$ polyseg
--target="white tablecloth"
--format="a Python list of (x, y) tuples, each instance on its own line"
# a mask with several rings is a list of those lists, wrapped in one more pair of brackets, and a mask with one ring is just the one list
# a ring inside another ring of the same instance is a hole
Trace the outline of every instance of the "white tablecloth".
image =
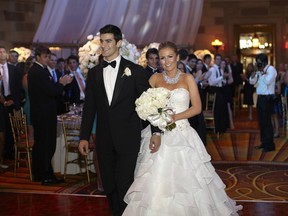
[[(52, 166), (53, 168), (55, 173), (59, 173), (64, 174), (65, 160), (65, 149), (66, 151), (65, 145), (65, 141), (61, 122), (58, 121), (57, 132), (57, 142), (56, 149), (54, 155), (52, 159)], [(67, 174), (75, 174), (80, 173), (80, 169), (78, 165), (79, 164), (68, 164), (67, 167)], [(72, 160), (78, 158), (78, 154), (69, 152), (68, 160)], [(90, 152), (89, 156), (88, 154), (88, 159), (93, 159), (93, 152)], [(94, 166), (93, 165), (89, 167), (90, 171), (95, 172)], [(85, 172), (85, 168), (82, 168), (82, 172)]]

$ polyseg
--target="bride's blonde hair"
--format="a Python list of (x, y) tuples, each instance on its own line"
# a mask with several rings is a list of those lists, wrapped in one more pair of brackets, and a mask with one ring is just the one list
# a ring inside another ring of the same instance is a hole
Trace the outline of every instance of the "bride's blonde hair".
[(167, 41), (160, 43), (159, 48), (158, 47), (159, 51), (164, 48), (171, 48), (177, 55), (178, 49), (175, 43), (174, 43), (170, 41)]

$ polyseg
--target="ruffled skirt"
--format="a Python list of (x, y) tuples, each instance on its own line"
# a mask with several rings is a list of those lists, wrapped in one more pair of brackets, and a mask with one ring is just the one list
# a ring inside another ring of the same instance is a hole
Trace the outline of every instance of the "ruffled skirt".
[(224, 184), (217, 174), (214, 168), (210, 162), (211, 158), (201, 141), (196, 131), (189, 126), (182, 128), (177, 128), (171, 131), (166, 132), (161, 138), (161, 146), (157, 152), (153, 154), (150, 153), (149, 146), (151, 134), (149, 126), (142, 131), (142, 143), (135, 171), (135, 179), (128, 191), (124, 199), (128, 205), (123, 214), (125, 216), (219, 216), (238, 215), (237, 211), (241, 210), (242, 206), (236, 206), (235, 202), (227, 196)]

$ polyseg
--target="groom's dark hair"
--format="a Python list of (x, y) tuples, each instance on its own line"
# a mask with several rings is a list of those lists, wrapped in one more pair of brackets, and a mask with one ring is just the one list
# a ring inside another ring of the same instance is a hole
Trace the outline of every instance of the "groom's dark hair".
[(114, 35), (114, 40), (115, 38), (116, 43), (120, 40), (122, 40), (122, 33), (120, 29), (120, 28), (117, 27), (117, 26), (110, 24), (109, 24), (105, 26), (100, 29), (100, 34), (105, 34), (110, 33)]

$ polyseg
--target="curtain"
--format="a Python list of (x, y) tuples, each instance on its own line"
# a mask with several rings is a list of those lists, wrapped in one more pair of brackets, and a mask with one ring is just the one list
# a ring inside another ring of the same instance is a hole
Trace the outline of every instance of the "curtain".
[(143, 47), (153, 42), (161, 42), (169, 40), (177, 44), (186, 45), (188, 44), (193, 45), (197, 34), (202, 14), (203, 0), (60, 0), (46, 0), (44, 11), (38, 28), (33, 40), (34, 43), (65, 44), (84, 44), (87, 40), (87, 36), (91, 34), (95, 35), (101, 27), (107, 24), (113, 24), (119, 26), (128, 41), (137, 46)]

